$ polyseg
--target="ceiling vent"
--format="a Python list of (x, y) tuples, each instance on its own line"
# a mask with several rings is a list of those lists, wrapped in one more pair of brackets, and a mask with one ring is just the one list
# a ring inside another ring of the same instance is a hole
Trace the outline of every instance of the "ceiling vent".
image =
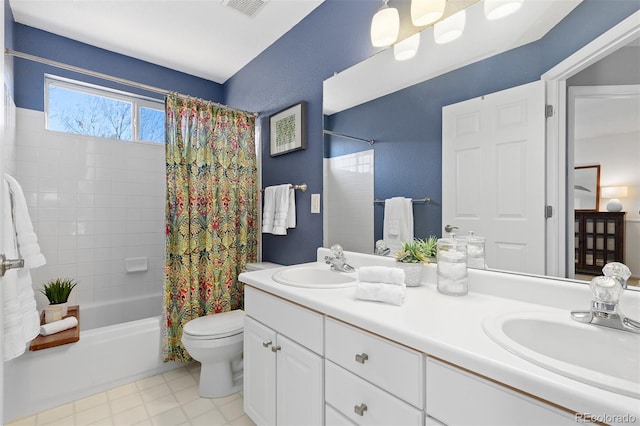
[(254, 17), (259, 11), (266, 2), (266, 0), (223, 0), (222, 4), (236, 10), (249, 17)]

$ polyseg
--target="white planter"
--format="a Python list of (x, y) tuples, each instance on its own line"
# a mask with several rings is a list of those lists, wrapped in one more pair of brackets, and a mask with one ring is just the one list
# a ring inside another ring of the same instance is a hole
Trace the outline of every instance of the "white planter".
[(68, 311), (68, 302), (64, 302), (66, 303), (50, 305), (44, 308), (45, 318), (45, 323), (49, 323), (63, 319), (63, 317), (67, 315)]
[(422, 279), (422, 275), (423, 263), (408, 263), (398, 262), (398, 265), (404, 270), (405, 274), (405, 282), (406, 286), (411, 287), (419, 286)]

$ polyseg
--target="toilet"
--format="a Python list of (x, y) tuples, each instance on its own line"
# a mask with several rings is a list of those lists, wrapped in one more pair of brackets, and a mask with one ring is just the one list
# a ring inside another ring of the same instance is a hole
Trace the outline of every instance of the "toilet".
[[(186, 323), (183, 329), (181, 341), (190, 356), (201, 363), (201, 368), (199, 386), (200, 397), (217, 398), (226, 396), (241, 390), (243, 381), (243, 362), (242, 364), (244, 311), (240, 310), (227, 312), (196, 318)], [(268, 262), (247, 263), (247, 272), (272, 268), (282, 266)]]

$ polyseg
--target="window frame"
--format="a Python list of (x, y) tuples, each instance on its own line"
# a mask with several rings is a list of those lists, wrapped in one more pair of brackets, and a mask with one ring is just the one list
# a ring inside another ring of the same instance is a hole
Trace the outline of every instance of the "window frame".
[[(140, 139), (140, 108), (156, 109), (164, 113), (165, 109), (164, 100), (154, 98), (81, 81), (76, 80), (45, 73), (44, 80), (44, 98), (45, 130), (60, 133), (67, 133), (79, 136), (104, 139), (129, 143), (133, 142), (138, 143), (165, 144), (164, 140), (160, 142)], [(49, 128), (49, 91), (51, 85), (65, 89), (116, 100), (131, 103), (132, 116), (131, 119), (131, 140), (107, 138), (103, 137), (52, 129)]]

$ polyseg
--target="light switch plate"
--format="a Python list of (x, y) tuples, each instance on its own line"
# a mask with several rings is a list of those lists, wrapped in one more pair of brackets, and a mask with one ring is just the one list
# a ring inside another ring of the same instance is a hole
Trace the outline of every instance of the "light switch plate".
[(311, 213), (320, 213), (320, 194), (311, 194)]

